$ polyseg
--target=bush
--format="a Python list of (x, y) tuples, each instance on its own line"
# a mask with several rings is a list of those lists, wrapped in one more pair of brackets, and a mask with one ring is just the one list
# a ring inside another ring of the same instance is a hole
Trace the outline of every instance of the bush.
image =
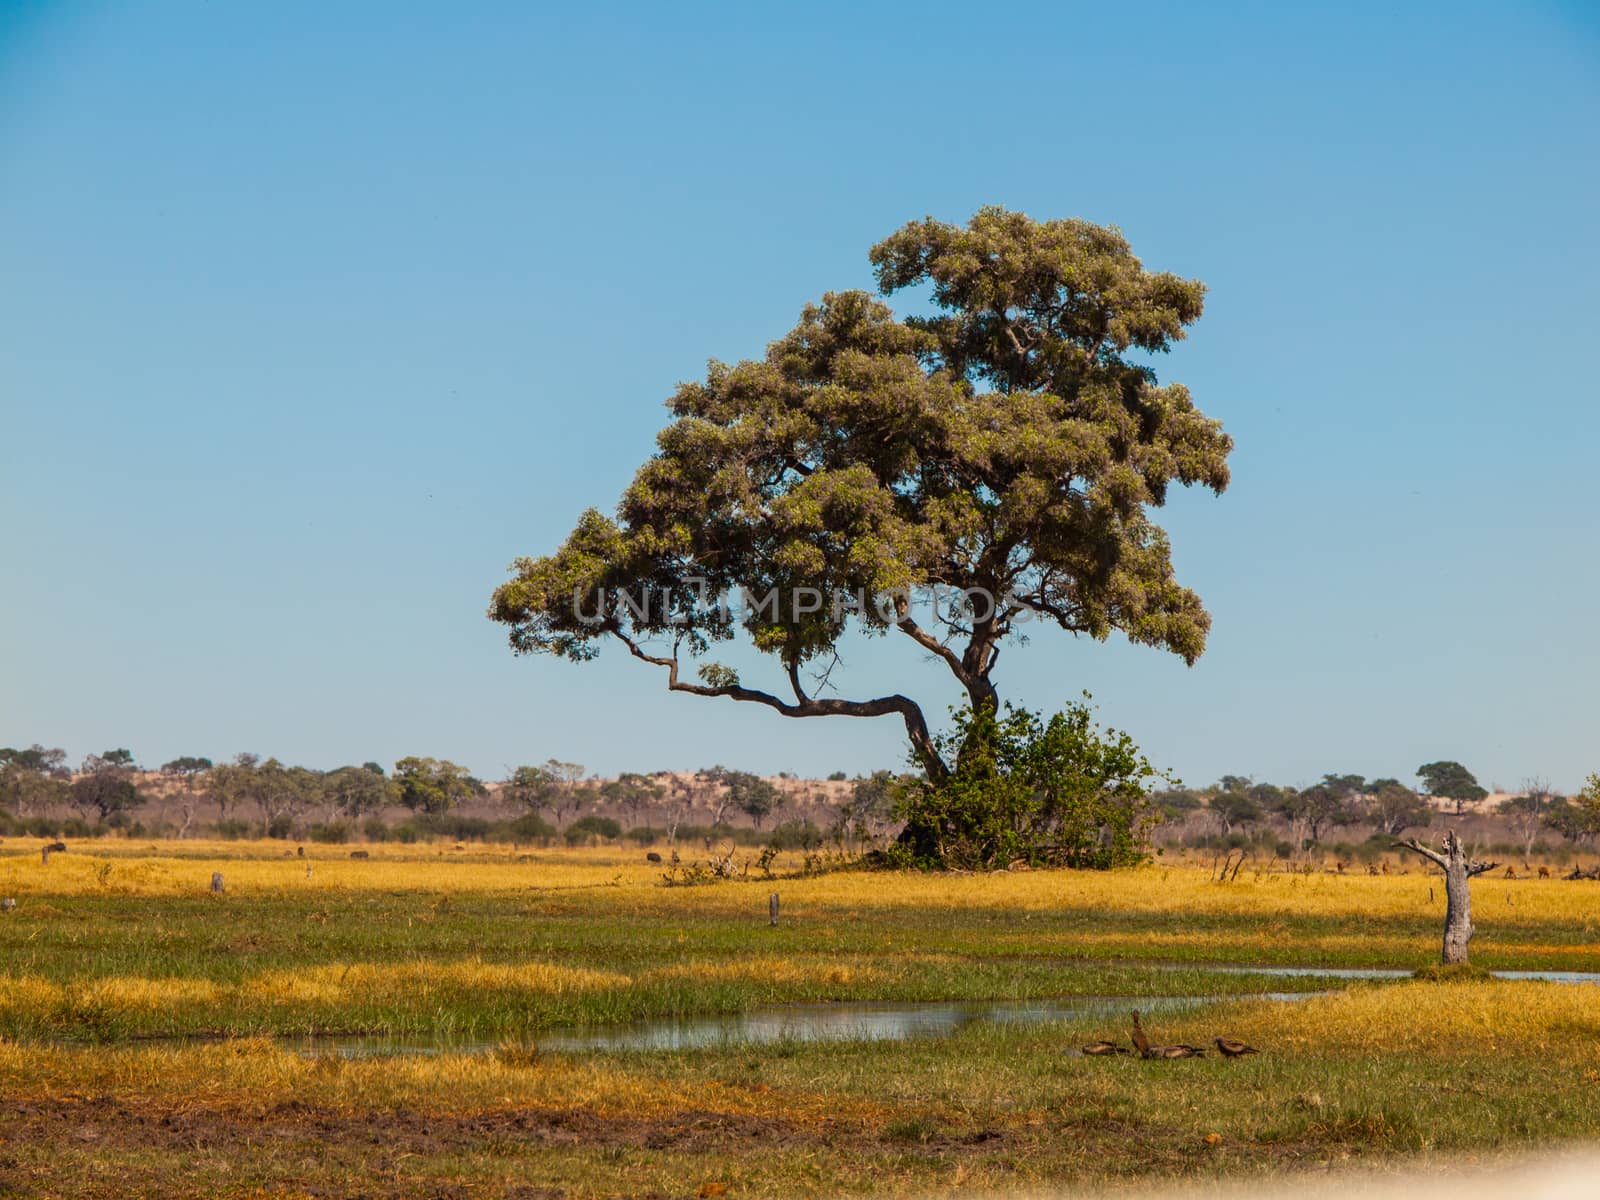
[(241, 820), (231, 819), (220, 820), (213, 829), (217, 837), (226, 840), (237, 840), (245, 838), (251, 833), (251, 827), (249, 823)]
[(708, 826), (685, 824), (679, 826), (676, 837), (679, 843), (702, 843), (709, 838), (713, 843), (727, 841), (737, 846), (756, 847), (766, 845), (766, 837), (761, 831), (748, 827), (736, 827), (723, 822)]
[(58, 832), (59, 836), (83, 839), (93, 836), (94, 831), (88, 823), (81, 818), (73, 817), (60, 823)]
[(379, 843), (388, 841), (390, 837), (390, 828), (380, 817), (374, 816), (367, 819), (362, 826), (362, 837), (369, 842)]
[(913, 782), (898, 809), (907, 824), (889, 860), (904, 865), (996, 870), (1017, 861), (1099, 868), (1130, 864), (1144, 858), (1146, 838), (1156, 818), (1148, 799), (1150, 781), (1163, 779), (1124, 732), (1096, 729), (1087, 703), (1076, 703), (1044, 722), (1031, 711), (1008, 705), (1002, 715), (991, 709), (957, 711), (953, 731), (935, 740), (943, 759), (957, 764), (945, 779)]
[(348, 841), (351, 833), (350, 825), (342, 822), (312, 824), (307, 832), (310, 840), (317, 843), (334, 844), (342, 844)]
[(568, 826), (564, 833), (564, 837), (569, 847), (601, 839), (612, 840), (619, 839), (623, 831), (620, 823), (614, 819), (591, 814), (579, 819)]
[(666, 836), (666, 830), (646, 825), (631, 827), (626, 834), (627, 839), (640, 846), (646, 847), (655, 845), (664, 840)]
[(484, 819), (463, 816), (451, 813), (436, 813), (418, 812), (409, 823), (414, 829), (416, 835), (446, 838), (457, 841), (483, 840), (490, 830), (490, 823)]
[(769, 847), (777, 851), (792, 850), (812, 850), (822, 845), (825, 837), (824, 832), (813, 823), (808, 820), (784, 822), (773, 829), (768, 842)]
[(530, 812), (506, 823), (502, 831), (507, 839), (517, 842), (538, 842), (546, 845), (556, 836), (557, 830), (536, 813)]
[(287, 839), (291, 837), (294, 825), (293, 818), (286, 814), (282, 814), (269, 821), (265, 828), (265, 836), (272, 839)]

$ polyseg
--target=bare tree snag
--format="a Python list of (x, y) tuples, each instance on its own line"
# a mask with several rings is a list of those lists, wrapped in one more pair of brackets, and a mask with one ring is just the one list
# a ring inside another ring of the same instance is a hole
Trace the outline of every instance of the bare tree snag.
[(219, 894), (224, 892), (224, 875), (220, 872), (213, 872), (211, 877), (210, 892)]
[(1415, 838), (1394, 842), (1395, 848), (1410, 851), (1432, 862), (1443, 870), (1446, 882), (1447, 906), (1441, 961), (1446, 965), (1467, 963), (1468, 959), (1468, 944), (1474, 931), (1471, 919), (1469, 880), (1473, 877), (1495, 869), (1500, 864), (1469, 859), (1455, 830), (1451, 829), (1447, 833), (1442, 851), (1422, 846)]
[(779, 915), (780, 907), (779, 894), (775, 892), (769, 896), (769, 911), (770, 925), (776, 927), (779, 923)]

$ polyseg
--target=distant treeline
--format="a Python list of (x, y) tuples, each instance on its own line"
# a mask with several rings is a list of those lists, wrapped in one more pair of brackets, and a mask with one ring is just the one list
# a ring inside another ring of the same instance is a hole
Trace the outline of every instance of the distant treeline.
[[(26, 749), (0, 748), (0, 836), (81, 837), (110, 833), (187, 836), (204, 829), (219, 837), (301, 837), (320, 842), (468, 839), (536, 844), (627, 840), (640, 845), (719, 840), (810, 849), (828, 838), (858, 840), (882, 835), (890, 826), (895, 779), (887, 771), (849, 781), (839, 772), (829, 782), (847, 784), (827, 803), (791, 779), (784, 787), (758, 775), (717, 766), (692, 773), (624, 774), (614, 779), (588, 779), (582, 765), (554, 760), (516, 768), (505, 780), (485, 782), (450, 760), (412, 756), (399, 759), (388, 772), (375, 761), (320, 771), (246, 753), (221, 764), (201, 755), (176, 758), (153, 770), (142, 769), (125, 747), (89, 756), (74, 770), (62, 750), (35, 745)], [(807, 801), (826, 812), (827, 829), (800, 810)], [(158, 800), (171, 819), (150, 820), (151, 806)], [(473, 803), (500, 816), (462, 812)], [(726, 819), (737, 813), (752, 825), (738, 827)], [(382, 814), (404, 809), (410, 815), (391, 821)], [(202, 809), (214, 814), (212, 821), (196, 824)]]

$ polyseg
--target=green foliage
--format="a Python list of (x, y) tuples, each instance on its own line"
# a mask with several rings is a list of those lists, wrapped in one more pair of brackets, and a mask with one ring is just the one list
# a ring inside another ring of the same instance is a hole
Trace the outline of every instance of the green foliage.
[(523, 806), (536, 813), (549, 809), (559, 812), (568, 807), (575, 808), (581, 802), (576, 786), (585, 771), (581, 764), (563, 762), (552, 758), (541, 765), (526, 765), (517, 767), (499, 789), (501, 797), (511, 803)]
[(10, 747), (0, 748), (0, 768), (11, 766), (26, 771), (59, 778), (71, 773), (66, 768), (66, 751), (59, 748), (47, 748), (40, 744), (36, 743), (25, 749), (19, 749)]
[(186, 780), (191, 779), (212, 769), (214, 764), (210, 758), (201, 756), (181, 756), (162, 765), (161, 770), (164, 774), (175, 775)]
[(768, 847), (775, 851), (802, 850), (812, 850), (821, 846), (825, 839), (824, 831), (812, 822), (808, 821), (788, 821), (775, 826), (768, 840)]
[(602, 840), (618, 840), (622, 834), (621, 824), (616, 820), (592, 814), (579, 819), (568, 826), (563, 835), (569, 845), (577, 845)]
[[(682, 384), (667, 404), (673, 417), (611, 517), (590, 508), (554, 555), (520, 559), (492, 598), (489, 616), (506, 626), (513, 650), (587, 660), (610, 638), (667, 674), (672, 690), (763, 704), (789, 716), (900, 715), (924, 770), (945, 773), (918, 705), (899, 693), (862, 700), (808, 695), (798, 669), (815, 660), (829, 663), (849, 627), (905, 635), (945, 663), (976, 707), (994, 702), (993, 672), (1002, 644), (1019, 644), (1030, 620), (1103, 640), (1115, 632), (1193, 661), (1202, 653), (1211, 621), (1196, 594), (1175, 580), (1167, 535), (1150, 517), (1174, 484), (1224, 490), (1232, 441), (1178, 383), (1160, 384), (1149, 363), (1201, 316), (1204, 288), (1200, 282), (1146, 269), (1118, 230), (1078, 220), (1038, 221), (1000, 208), (983, 208), (963, 227), (927, 220), (910, 223), (871, 250), (881, 292), (930, 286), (936, 315), (901, 320), (882, 302), (861, 291), (827, 293), (760, 360), (711, 364), (704, 381)], [(750, 687), (723, 663), (681, 664), (740, 634), (775, 659), (784, 680), (781, 694)], [(955, 612), (950, 645), (918, 625), (904, 596), (912, 588), (984, 592), (996, 601)], [(740, 611), (706, 600), (742, 593), (756, 599)]]
[(1430, 795), (1456, 801), (1458, 812), (1464, 804), (1483, 800), (1489, 794), (1479, 784), (1471, 772), (1457, 761), (1445, 760), (1419, 766), (1415, 772), (1423, 782), (1425, 791)]
[(728, 790), (728, 798), (733, 805), (750, 817), (758, 829), (766, 818), (783, 803), (784, 795), (781, 790), (767, 780), (750, 772), (728, 771), (721, 776)]
[(535, 812), (528, 812), (506, 823), (505, 832), (512, 841), (549, 843), (556, 835), (556, 829)]
[(1259, 822), (1265, 814), (1262, 805), (1246, 790), (1252, 785), (1249, 780), (1230, 776), (1223, 779), (1219, 784), (1220, 790), (1210, 798), (1209, 808), (1220, 822), (1224, 836), (1231, 834), (1236, 827), (1248, 826)]
[(320, 786), (321, 798), (331, 811), (353, 820), (398, 802), (403, 786), (363, 766), (345, 766), (330, 772), (322, 777)]
[(29, 751), (22, 751), (18, 757), (0, 764), (0, 805), (18, 815), (34, 810), (41, 810), (69, 799), (72, 795), (69, 784), (55, 773), (55, 769), (41, 765), (28, 765), (40, 761), (31, 756)]
[(273, 757), (263, 761), (253, 754), (240, 754), (232, 763), (215, 767), (204, 775), (205, 789), (221, 808), (225, 821), (229, 812), (247, 804), (255, 806), (271, 836), (288, 837), (297, 818), (305, 809), (324, 800), (324, 777), (318, 772), (302, 767), (286, 765)]
[(348, 842), (352, 833), (350, 825), (344, 822), (313, 823), (306, 832), (310, 840), (317, 843), (332, 844), (342, 844)]
[(1170, 788), (1153, 791), (1148, 798), (1154, 810), (1165, 820), (1176, 820), (1202, 807), (1205, 803), (1200, 796), (1192, 790), (1180, 788)]
[(1002, 715), (989, 708), (958, 710), (952, 730), (938, 739), (941, 753), (957, 763), (947, 778), (918, 780), (907, 789), (899, 810), (907, 826), (890, 859), (910, 865), (994, 869), (1019, 861), (1105, 869), (1137, 862), (1143, 857), (1145, 836), (1156, 818), (1149, 801), (1150, 781), (1163, 779), (1124, 732), (1097, 729), (1088, 703), (1073, 703), (1044, 723), (1033, 712), (1007, 705)]
[(120, 771), (100, 770), (79, 777), (70, 786), (71, 802), (82, 811), (94, 810), (103, 821), (145, 804), (148, 798)]
[(470, 797), (483, 794), (484, 787), (466, 768), (447, 760), (419, 757), (407, 757), (396, 761), (394, 769), (394, 782), (398, 784), (400, 802), (417, 812), (434, 815), (446, 813)]
[(882, 827), (892, 818), (899, 798), (908, 784), (914, 781), (911, 777), (900, 777), (884, 769), (855, 780), (848, 796), (840, 807), (836, 831), (842, 837), (872, 837), (882, 832)]
[(1367, 817), (1386, 835), (1396, 836), (1410, 828), (1427, 826), (1432, 823), (1433, 811), (1425, 800), (1397, 780), (1385, 778), (1373, 781), (1368, 786)]
[(1362, 816), (1353, 801), (1354, 782), (1361, 779), (1357, 776), (1327, 775), (1322, 782), (1302, 790), (1282, 789), (1277, 797), (1275, 811), (1286, 818), (1304, 834), (1301, 840), (1307, 847), (1317, 845), (1330, 829), (1353, 824)]
[(1542, 818), (1544, 825), (1570, 843), (1581, 844), (1591, 840), (1600, 830), (1600, 805), (1593, 805), (1583, 802), (1585, 798), (1581, 795), (1570, 799), (1563, 797), (1552, 800), (1547, 807)]
[(629, 813), (631, 820), (637, 820), (639, 812), (657, 802), (664, 794), (665, 788), (655, 780), (643, 775), (624, 772), (617, 778), (600, 786), (598, 794), (602, 800), (621, 807)]

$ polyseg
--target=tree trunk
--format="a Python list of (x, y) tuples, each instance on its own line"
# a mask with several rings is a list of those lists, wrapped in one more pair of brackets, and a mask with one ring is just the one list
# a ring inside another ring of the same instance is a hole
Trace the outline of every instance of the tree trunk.
[(1470, 892), (1465, 860), (1461, 857), (1458, 843), (1453, 849), (1446, 867), (1446, 882), (1447, 904), (1445, 928), (1443, 937), (1442, 962), (1447, 965), (1468, 962), (1468, 944), (1474, 931), (1471, 919)]
[(1397, 848), (1411, 851), (1429, 860), (1442, 869), (1445, 875), (1447, 899), (1446, 919), (1442, 947), (1442, 961), (1445, 965), (1464, 964), (1468, 962), (1468, 944), (1474, 932), (1471, 917), (1469, 880), (1473, 877), (1491, 870), (1500, 865), (1495, 862), (1480, 862), (1469, 858), (1455, 830), (1451, 829), (1447, 833), (1443, 849), (1438, 851), (1424, 847), (1415, 839), (1396, 843)]

